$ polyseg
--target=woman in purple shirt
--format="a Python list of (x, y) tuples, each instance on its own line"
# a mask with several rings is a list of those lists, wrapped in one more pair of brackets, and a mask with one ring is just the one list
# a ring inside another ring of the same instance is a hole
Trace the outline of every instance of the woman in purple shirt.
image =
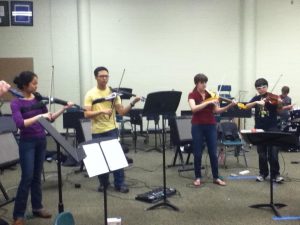
[(43, 167), (43, 163), (45, 158), (46, 144), (46, 133), (42, 126), (37, 122), (39, 118), (43, 117), (53, 122), (57, 117), (63, 113), (66, 108), (70, 107), (73, 103), (70, 103), (54, 113), (49, 112), (44, 104), (41, 104), (35, 95), (37, 89), (38, 81), (37, 75), (29, 71), (23, 71), (14, 80), (14, 82), (21, 91), (22, 91), (24, 98), (14, 99), (11, 103), (12, 116), (16, 124), (20, 131), (19, 151), (20, 163), (22, 174), (20, 183), (17, 191), (14, 208), (13, 215), (14, 220), (13, 225), (25, 225), (25, 220), (24, 220), (29, 191), (31, 191), (31, 197), (32, 211), (35, 216), (43, 218), (49, 218), (52, 216), (49, 212), (45, 210), (42, 204), (41, 175)]

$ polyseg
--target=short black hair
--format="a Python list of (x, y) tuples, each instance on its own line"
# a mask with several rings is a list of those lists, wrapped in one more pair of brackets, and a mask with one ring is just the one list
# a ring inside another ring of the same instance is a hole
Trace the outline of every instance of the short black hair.
[(19, 74), (19, 75), (14, 78), (13, 82), (17, 85), (18, 89), (23, 90), (24, 86), (27, 86), (36, 76), (37, 78), (37, 75), (31, 71), (24, 71)]
[(255, 83), (255, 88), (260, 87), (265, 85), (268, 86), (268, 81), (267, 80), (263, 78), (260, 78), (256, 80)]
[(283, 86), (281, 90), (282, 93), (284, 94), (288, 94), (290, 89), (289, 88), (288, 86)]
[(103, 71), (103, 70), (108, 72), (109, 73), (108, 69), (106, 67), (100, 66), (102, 67), (97, 67), (94, 71), (94, 76), (97, 77), (99, 71)]
[(208, 79), (207, 76), (201, 73), (197, 74), (194, 76), (194, 82), (196, 86), (199, 82), (203, 83), (207, 83)]

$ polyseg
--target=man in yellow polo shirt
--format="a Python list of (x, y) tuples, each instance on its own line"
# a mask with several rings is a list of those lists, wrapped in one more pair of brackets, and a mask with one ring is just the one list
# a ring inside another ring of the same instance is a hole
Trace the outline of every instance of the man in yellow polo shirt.
[[(92, 138), (98, 138), (105, 137), (118, 138), (119, 134), (116, 121), (116, 110), (121, 116), (129, 112), (134, 105), (140, 100), (140, 97), (136, 97), (127, 107), (123, 106), (121, 102), (120, 96), (116, 96), (116, 98), (109, 101), (103, 100), (106, 99), (112, 94), (112, 90), (108, 85), (109, 76), (109, 72), (107, 68), (103, 67), (97, 67), (94, 71), (94, 75), (97, 82), (97, 86), (88, 91), (86, 95), (85, 94), (84, 105), (86, 110), (85, 113), (85, 117), (91, 119), (92, 123)], [(129, 190), (127, 186), (124, 181), (124, 171), (125, 170), (121, 169), (113, 172), (114, 176), (114, 184), (115, 190), (126, 194)], [(98, 176), (100, 184), (98, 191), (103, 191), (103, 187), (109, 185), (109, 174), (105, 174)], [(97, 99), (101, 101), (95, 103)]]

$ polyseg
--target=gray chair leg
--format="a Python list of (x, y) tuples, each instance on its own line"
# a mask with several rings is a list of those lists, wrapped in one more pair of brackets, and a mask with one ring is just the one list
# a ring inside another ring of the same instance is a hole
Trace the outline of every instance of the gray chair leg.
[(244, 159), (246, 167), (248, 167), (246, 156), (246, 152), (244, 146), (242, 146), (241, 149), (243, 152)]
[(42, 170), (43, 181), (45, 182), (45, 175), (44, 166)]

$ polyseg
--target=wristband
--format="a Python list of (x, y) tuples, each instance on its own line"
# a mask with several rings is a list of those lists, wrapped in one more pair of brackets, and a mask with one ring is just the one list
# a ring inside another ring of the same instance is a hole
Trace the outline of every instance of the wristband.
[(131, 108), (134, 107), (135, 103), (134, 105), (132, 102), (130, 104)]

